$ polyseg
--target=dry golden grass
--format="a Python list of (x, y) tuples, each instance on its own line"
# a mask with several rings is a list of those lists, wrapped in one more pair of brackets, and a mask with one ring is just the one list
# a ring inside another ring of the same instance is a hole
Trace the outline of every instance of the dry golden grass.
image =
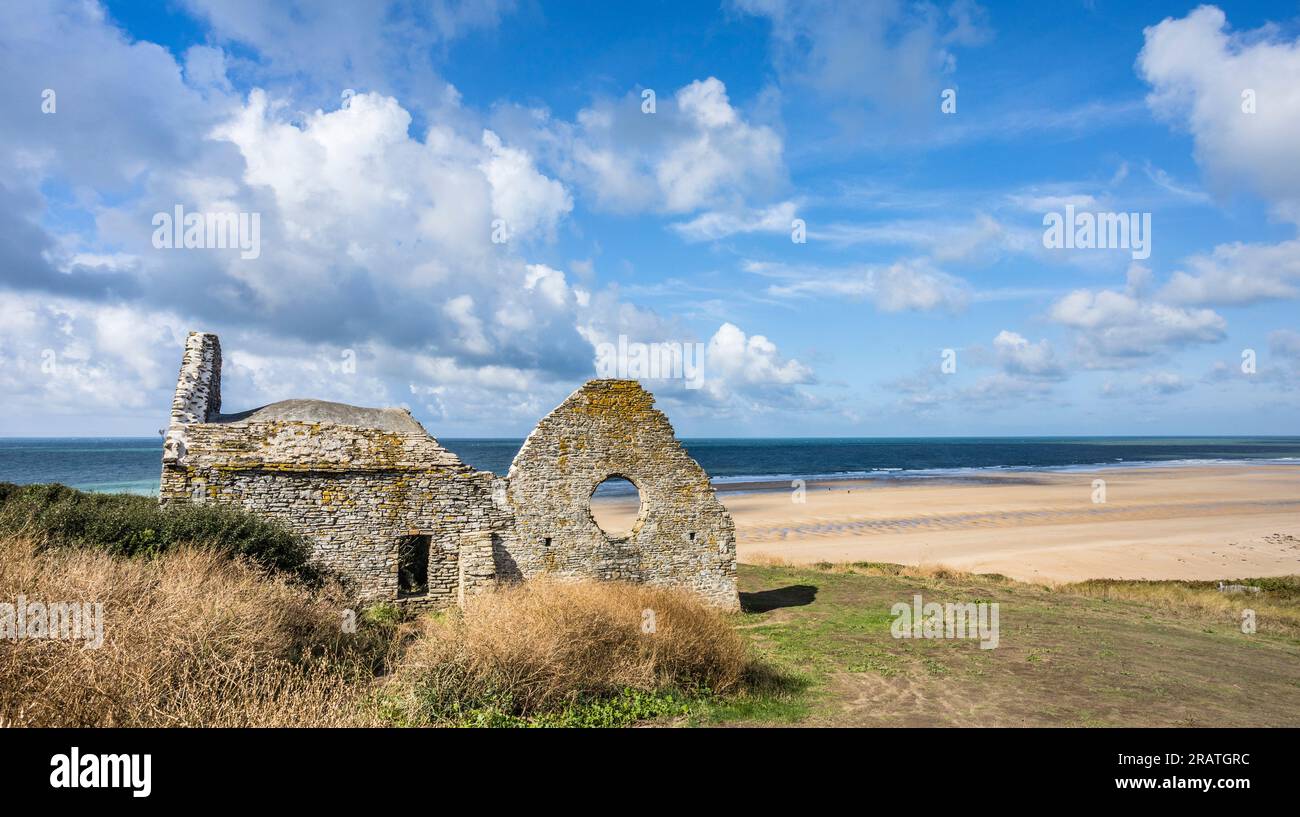
[(762, 552), (758, 552), (752, 554), (746, 558), (745, 563), (761, 567), (795, 567), (794, 563), (787, 558)]
[(913, 578), (967, 580), (976, 579), (999, 581), (1008, 581), (1002, 574), (976, 574), (956, 569), (940, 563), (923, 563), (912, 565), (878, 562), (817, 562), (798, 566), (786, 558), (763, 553), (757, 553), (747, 558), (745, 563), (761, 567), (794, 568), (804, 567), (825, 572), (875, 576), (900, 576)]
[(1240, 624), (1243, 609), (1252, 609), (1256, 614), (1256, 631), (1295, 639), (1300, 638), (1300, 577), (1291, 577), (1243, 580), (1243, 584), (1261, 587), (1258, 593), (1226, 593), (1219, 590), (1216, 583), (1200, 582), (1096, 580), (1058, 585), (1053, 589), (1057, 592), (1114, 600), (1142, 602), (1162, 609), (1192, 614), (1208, 622), (1232, 626)]
[[(728, 617), (685, 591), (620, 583), (566, 582), (537, 579), (470, 598), (463, 608), (424, 620), (420, 635), (409, 647), (389, 686), (390, 702), (402, 711), (402, 720), (412, 723), (454, 722), (479, 709), (519, 717), (557, 711), (588, 698), (615, 695), (627, 690), (706, 689), (718, 694), (734, 691), (752, 668), (749, 646), (735, 631)], [(654, 632), (643, 632), (647, 609), (653, 612)]]
[(128, 559), (88, 550), (39, 551), (29, 540), (11, 537), (0, 539), (0, 601), (13, 603), (21, 593), (30, 601), (103, 603), (104, 645), (88, 650), (84, 642), (49, 639), (0, 640), (0, 719), (16, 726), (255, 726), (364, 725), (375, 720), (359, 705), (386, 644), (372, 632), (348, 636), (340, 627), (347, 598), (334, 586), (312, 591), (246, 563), (204, 549), (183, 549), (160, 558)]
[[(462, 716), (485, 710), (510, 719), (557, 712), (570, 705), (642, 691), (733, 691), (753, 668), (747, 643), (734, 631), (729, 617), (683, 591), (613, 583), (535, 581), (474, 596), (465, 607), (398, 626), (361, 622), (357, 634), (344, 633), (341, 614), (355, 605), (336, 585), (308, 588), (293, 579), (208, 549), (184, 548), (153, 558), (127, 558), (90, 550), (43, 550), (24, 537), (0, 537), (0, 602), (99, 602), (104, 610), (104, 640), (100, 649), (87, 648), (82, 640), (0, 638), (0, 723), (15, 726), (193, 727), (198, 726), (344, 726), (502, 722)], [(654, 612), (654, 633), (643, 632), (645, 610)]]

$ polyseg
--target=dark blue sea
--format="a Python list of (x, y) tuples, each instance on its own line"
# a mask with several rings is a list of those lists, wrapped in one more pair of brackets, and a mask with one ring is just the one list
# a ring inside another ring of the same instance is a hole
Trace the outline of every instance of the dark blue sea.
[[(976, 479), (990, 471), (1059, 470), (1101, 466), (1178, 465), (1251, 462), (1300, 464), (1300, 437), (1100, 437), (1078, 438), (924, 438), (686, 439), (683, 444), (717, 484), (837, 478), (908, 479)], [(21, 483), (60, 482), (87, 491), (157, 493), (161, 466), (161, 438), (0, 438), (0, 481)], [(505, 475), (522, 439), (442, 439), (438, 440), (474, 468)]]

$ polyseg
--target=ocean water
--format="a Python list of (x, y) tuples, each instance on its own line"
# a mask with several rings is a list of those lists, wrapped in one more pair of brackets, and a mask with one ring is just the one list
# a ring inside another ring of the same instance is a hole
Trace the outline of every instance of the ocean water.
[(25, 483), (60, 483), (88, 491), (158, 494), (161, 473), (162, 439), (157, 436), (140, 438), (0, 438), (0, 482)]
[[(1300, 436), (1280, 437), (1099, 437), (1077, 438), (924, 438), (684, 439), (683, 444), (717, 484), (833, 478), (904, 479), (977, 479), (991, 471), (1064, 470), (1085, 468), (1256, 462), (1300, 465)], [(21, 483), (60, 482), (83, 490), (157, 494), (161, 467), (161, 437), (145, 438), (0, 438), (0, 481)], [(438, 440), (472, 467), (504, 475), (523, 441), (518, 439), (442, 439)], [(618, 487), (601, 493), (620, 493)]]

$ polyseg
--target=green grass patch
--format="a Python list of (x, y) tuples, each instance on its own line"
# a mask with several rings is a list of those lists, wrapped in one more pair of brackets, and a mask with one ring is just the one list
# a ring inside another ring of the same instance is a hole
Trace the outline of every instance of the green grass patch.
[(43, 547), (91, 548), (122, 557), (157, 556), (186, 545), (210, 548), (231, 555), (242, 556), (268, 568), (297, 573), (307, 578), (316, 576), (307, 564), (311, 550), (306, 539), (292, 532), (278, 522), (229, 506), (183, 503), (161, 506), (155, 498), (135, 495), (87, 493), (58, 484), (18, 485), (0, 482), (0, 535), (28, 536)]
[[(767, 663), (802, 680), (803, 688), (747, 706), (714, 710), (714, 721), (849, 726), (1030, 726), (1179, 725), (1300, 726), (1300, 683), (1295, 680), (1300, 648), (1294, 635), (1300, 616), (1300, 576), (1223, 581), (1260, 587), (1259, 593), (1221, 593), (1216, 582), (1152, 582), (1098, 581), (1055, 587), (1020, 582), (996, 575), (863, 562), (808, 566), (739, 566), (739, 586), (749, 609), (736, 625)], [(895, 639), (890, 632), (892, 605), (910, 602), (917, 593), (928, 603), (998, 603), (1001, 612), (998, 647), (982, 651), (976, 639)], [(1259, 632), (1245, 634), (1239, 625), (1242, 607), (1257, 612)]]
[[(517, 707), (510, 695), (486, 690), (472, 702), (452, 702), (431, 698), (424, 701), (424, 712), (428, 723), (448, 727), (471, 728), (604, 728), (628, 726), (644, 721), (688, 716), (700, 696), (687, 695), (675, 690), (659, 690), (649, 691), (626, 688), (606, 696), (587, 696), (558, 710), (545, 712), (526, 717), (516, 714)], [(386, 712), (389, 723), (399, 726), (408, 725), (401, 709), (393, 708)]]

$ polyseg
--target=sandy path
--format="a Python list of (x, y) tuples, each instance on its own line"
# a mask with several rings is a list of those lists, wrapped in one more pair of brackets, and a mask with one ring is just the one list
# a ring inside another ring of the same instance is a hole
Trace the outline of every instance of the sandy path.
[[(791, 490), (720, 494), (736, 523), (740, 562), (776, 557), (796, 563), (866, 561), (946, 565), (965, 570), (1001, 573), (1015, 578), (1069, 581), (1098, 577), (1211, 579), (1300, 573), (1300, 466), (1224, 466), (1102, 470), (1096, 472), (995, 474), (982, 483), (882, 482), (864, 481), (808, 484), (803, 504), (793, 501)], [(1106, 502), (1093, 503), (1093, 479), (1105, 479)], [(627, 500), (600, 503), (631, 514), (636, 506)]]

